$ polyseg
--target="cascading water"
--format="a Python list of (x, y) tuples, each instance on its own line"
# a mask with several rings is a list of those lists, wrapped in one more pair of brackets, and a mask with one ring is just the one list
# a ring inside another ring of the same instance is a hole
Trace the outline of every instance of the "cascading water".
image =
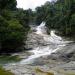
[(45, 22), (42, 22), (36, 29), (36, 34), (38, 34), (43, 35), (41, 34), (46, 33), (45, 26)]
[(49, 45), (44, 46), (40, 46), (39, 48), (39, 45), (36, 49), (35, 47), (34, 50), (29, 51), (33, 53), (34, 54), (28, 57), (28, 58), (21, 61), (20, 63), (23, 64), (29, 64), (33, 62), (34, 62), (35, 59), (41, 57), (41, 56), (50, 55), (50, 54), (55, 52), (67, 44), (65, 43), (68, 43), (68, 41), (63, 41), (63, 39), (59, 36), (58, 36), (54, 33), (56, 32), (52, 30), (51, 33), (51, 35), (47, 35), (46, 32), (45, 22), (43, 22), (38, 26), (36, 28), (36, 32), (34, 33), (38, 35), (36, 36), (42, 36), (43, 37), (43, 41), (44, 39)]

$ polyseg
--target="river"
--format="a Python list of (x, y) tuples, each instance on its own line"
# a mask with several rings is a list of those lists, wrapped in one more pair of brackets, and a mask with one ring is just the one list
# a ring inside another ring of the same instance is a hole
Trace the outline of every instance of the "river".
[[(48, 35), (46, 30), (45, 22), (43, 22), (38, 26), (37, 27), (33, 27), (31, 32), (29, 33), (29, 36), (27, 40), (28, 40), (27, 43), (28, 44), (27, 47), (32, 48), (32, 50), (27, 51), (27, 53), (25, 52), (25, 53), (23, 53), (23, 59), (20, 62), (17, 62), (17, 63), (9, 63), (4, 65), (4, 67), (6, 70), (9, 70), (14, 73), (15, 75), (47, 75), (47, 74), (42, 74), (41, 72), (40, 74), (36, 73), (35, 69), (36, 70), (37, 67), (38, 69), (44, 70), (42, 71), (43, 72), (43, 71), (49, 71), (49, 72), (53, 72), (54, 73), (54, 75), (65, 75), (66, 74), (66, 75), (68, 75), (66, 72), (68, 71), (68, 73), (70, 72), (71, 73), (72, 70), (72, 73), (74, 73), (74, 74), (69, 74), (69, 75), (75, 75), (75, 70), (74, 69), (75, 69), (75, 61), (74, 61), (74, 56), (72, 57), (73, 52), (75, 52), (75, 43), (72, 43), (73, 41), (66, 41), (62, 37), (55, 34), (55, 30), (51, 30), (50, 35)], [(31, 53), (29, 55), (27, 53)], [(71, 56), (69, 59), (69, 56)], [(67, 70), (64, 70), (64, 69), (67, 69)], [(65, 73), (65, 74), (62, 74), (62, 73)], [(70, 68), (68, 68), (69, 66)], [(72, 57), (72, 59), (71, 58)], [(72, 60), (73, 60), (73, 61)], [(45, 72), (44, 72), (45, 73)], [(46, 73), (47, 73), (47, 72)]]
[[(34, 33), (39, 35), (36, 35), (40, 37), (40, 36), (44, 37), (42, 39), (46, 42), (47, 42), (48, 45), (40, 47), (41, 46), (39, 46), (35, 48), (32, 49), (34, 50), (28, 51), (34, 54), (28, 57), (28, 58), (21, 61), (20, 63), (23, 64), (28, 64), (33, 63), (35, 59), (41, 57), (42, 56), (49, 55), (55, 52), (61, 48), (67, 45), (67, 43), (71, 42), (69, 41), (64, 41), (61, 37), (56, 35), (54, 30), (51, 31), (49, 36), (46, 31), (45, 22), (43, 22), (38, 26), (36, 28), (36, 32)], [(34, 36), (33, 35), (33, 37), (34, 37)]]

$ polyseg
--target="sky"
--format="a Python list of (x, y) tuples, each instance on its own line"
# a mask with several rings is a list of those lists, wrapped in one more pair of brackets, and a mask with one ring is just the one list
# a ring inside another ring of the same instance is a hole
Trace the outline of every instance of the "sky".
[(36, 7), (39, 6), (43, 5), (46, 1), (52, 1), (50, 0), (17, 0), (17, 7), (20, 8), (26, 9), (31, 8), (33, 10), (35, 10)]

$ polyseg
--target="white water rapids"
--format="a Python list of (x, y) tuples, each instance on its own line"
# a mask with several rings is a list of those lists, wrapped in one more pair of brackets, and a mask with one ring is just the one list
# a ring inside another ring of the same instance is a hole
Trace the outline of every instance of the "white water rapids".
[(32, 52), (34, 54), (28, 57), (28, 58), (21, 61), (20, 63), (23, 64), (27, 64), (31, 63), (37, 58), (42, 57), (40, 56), (50, 55), (50, 54), (55, 52), (60, 49), (68, 43), (70, 42), (68, 41), (63, 41), (63, 40), (59, 35), (58, 37), (55, 33), (55, 31), (51, 31), (51, 34), (49, 35), (47, 35), (45, 27), (45, 22), (42, 22), (38, 27), (37, 25), (36, 32), (35, 33), (39, 35), (37, 36), (43, 36), (43, 38), (49, 45), (41, 47), (38, 47), (33, 50), (32, 50), (28, 52)]

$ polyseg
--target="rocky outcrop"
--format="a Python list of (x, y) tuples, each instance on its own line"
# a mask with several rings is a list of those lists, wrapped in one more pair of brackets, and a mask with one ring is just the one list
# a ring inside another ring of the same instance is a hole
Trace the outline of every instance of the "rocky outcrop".
[(48, 56), (48, 58), (55, 60), (59, 60), (67, 62), (74, 61), (75, 61), (75, 43), (71, 43), (69, 44), (68, 44), (56, 52), (51, 54), (51, 55)]
[(42, 46), (46, 46), (50, 44), (49, 42), (48, 44), (48, 42), (44, 40), (43, 35), (36, 34), (35, 32), (30, 32), (28, 35), (26, 43), (26, 48), (34, 48)]

